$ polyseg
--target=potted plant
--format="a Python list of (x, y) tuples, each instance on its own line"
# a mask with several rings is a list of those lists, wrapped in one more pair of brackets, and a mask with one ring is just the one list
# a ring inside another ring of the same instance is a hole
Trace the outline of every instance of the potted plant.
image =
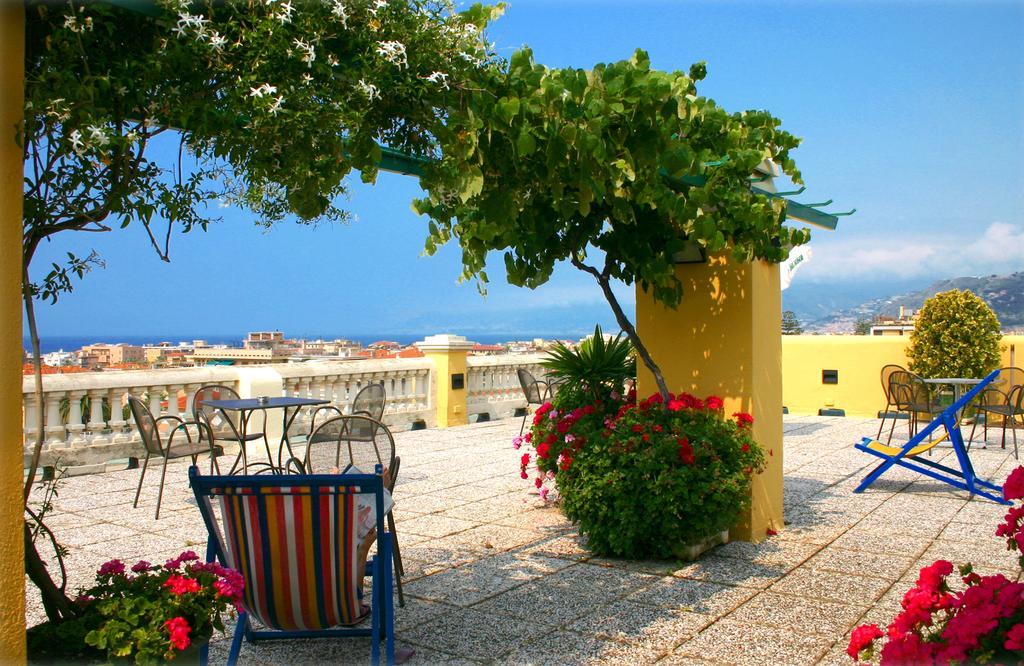
[(30, 628), (27, 633), (29, 660), (35, 662), (130, 662), (145, 664), (167, 661), (186, 663), (197, 661), (201, 647), (207, 643), (215, 630), (224, 631), (224, 615), (237, 608), (241, 601), (244, 583), (239, 573), (215, 563), (204, 563), (193, 551), (186, 551), (160, 566), (141, 560), (129, 568), (119, 560), (111, 560), (98, 568), (95, 585), (82, 591), (75, 601), (79, 614), (58, 624), (49, 622)]

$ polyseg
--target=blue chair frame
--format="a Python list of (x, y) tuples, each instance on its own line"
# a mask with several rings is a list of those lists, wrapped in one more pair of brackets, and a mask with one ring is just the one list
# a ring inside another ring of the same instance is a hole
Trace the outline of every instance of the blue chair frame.
[[(1002, 498), (1002, 487), (977, 477), (967, 451), (959, 426), (959, 413), (993, 381), (1000, 375), (998, 370), (991, 373), (972, 389), (943, 411), (932, 421), (901, 447), (898, 453), (891, 455), (872, 447), (876, 442), (867, 436), (854, 446), (859, 450), (879, 458), (883, 461), (868, 474), (854, 492), (861, 493), (888, 470), (894, 466), (906, 468), (970, 493), (1003, 504), (1011, 504)], [(955, 469), (910, 453), (915, 448), (929, 443), (928, 437), (940, 427), (944, 427), (955, 453), (960, 469)]]
[[(237, 663), (243, 637), (247, 641), (308, 638), (322, 638), (364, 636), (371, 636), (371, 664), (380, 664), (380, 642), (385, 641), (385, 663), (391, 666), (395, 661), (392, 561), (393, 553), (390, 533), (385, 531), (383, 467), (377, 464), (376, 474), (310, 475), (201, 476), (196, 466), (189, 468), (189, 479), (209, 535), (207, 547), (206, 560), (211, 563), (215, 558), (224, 566), (230, 566), (218, 537), (220, 533), (209, 499), (214, 496), (214, 490), (227, 487), (256, 488), (264, 487), (297, 488), (300, 494), (311, 494), (323, 488), (328, 492), (346, 488), (358, 488), (359, 493), (374, 494), (376, 501), (376, 517), (377, 553), (367, 560), (363, 574), (372, 576), (371, 627), (348, 627), (303, 631), (286, 630), (256, 631), (252, 629), (248, 612), (240, 612), (234, 633), (227, 663), (232, 666)], [(207, 664), (208, 646), (203, 646), (200, 656), (200, 664)]]

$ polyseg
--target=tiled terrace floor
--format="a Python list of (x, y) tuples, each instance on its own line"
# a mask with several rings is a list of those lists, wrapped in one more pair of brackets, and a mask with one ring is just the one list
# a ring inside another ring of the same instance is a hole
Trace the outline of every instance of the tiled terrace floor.
[[(850, 663), (843, 653), (850, 629), (859, 622), (890, 620), (920, 567), (938, 558), (974, 562), (978, 571), (1017, 574), (1014, 557), (992, 533), (1004, 509), (903, 472), (893, 472), (863, 496), (851, 492), (871, 461), (851, 444), (878, 428), (875, 420), (786, 416), (785, 465), (786, 530), (762, 544), (734, 543), (716, 548), (696, 563), (628, 562), (591, 557), (577, 533), (556, 508), (542, 506), (518, 477), (518, 454), (509, 447), (519, 419), (396, 435), (403, 462), (395, 512), (406, 569), (407, 607), (395, 610), (399, 643), (416, 649), (411, 663), (573, 664), (577, 663), (666, 664), (716, 663), (767, 664)], [(200, 553), (206, 537), (185, 481), (185, 464), (170, 466), (163, 518), (152, 520), (156, 478), (143, 489), (145, 505), (133, 511), (131, 503), (138, 470), (65, 479), (50, 524), (72, 552), (69, 561), (71, 590), (88, 583), (97, 565), (113, 556), (161, 561), (190, 546)], [(370, 655), (368, 639), (262, 643), (242, 647), (243, 664), (365, 663)], [(1014, 466), (1013, 454), (992, 445), (971, 454), (981, 476), (1002, 480)], [(210, 661), (221, 664), (226, 656), (227, 637), (214, 637)], [(28, 624), (44, 619), (30, 586)]]

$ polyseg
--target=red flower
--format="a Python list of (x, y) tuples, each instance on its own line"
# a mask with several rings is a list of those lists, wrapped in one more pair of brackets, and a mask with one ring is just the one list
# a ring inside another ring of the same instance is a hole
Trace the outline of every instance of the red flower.
[(681, 438), (677, 438), (677, 442), (679, 447), (678, 454), (679, 459), (686, 465), (695, 465), (695, 459), (694, 450), (686, 436)]
[(650, 435), (645, 433), (644, 435), (643, 433), (642, 440), (645, 442), (649, 442), (650, 440)]
[(593, 405), (587, 404), (583, 409), (583, 414), (586, 415), (590, 415), (594, 413), (595, 413), (596, 409)]
[(746, 453), (750, 451), (750, 447), (748, 443), (744, 443), (741, 447), (741, 452)]
[(532, 438), (532, 432), (529, 432), (525, 435), (524, 440), (526, 442), (531, 442)]
[(663, 431), (663, 429), (661, 425), (654, 425), (652, 428), (653, 432), (658, 433), (664, 432)]
[(164, 582), (163, 587), (170, 589), (173, 594), (177, 595), (181, 595), (192, 592), (199, 592), (201, 588), (197, 580), (179, 575), (173, 574)]
[(851, 658), (856, 660), (861, 651), (872, 644), (875, 640), (882, 637), (883, 633), (876, 624), (870, 624), (866, 625), (862, 625), (854, 629), (846, 652)]
[(1006, 500), (1024, 499), (1024, 466), (1019, 466), (1012, 471), (1003, 486), (1003, 495)]
[(537, 446), (537, 454), (539, 458), (547, 459), (549, 455), (550, 451), (550, 445), (546, 441)]
[(736, 418), (737, 424), (741, 427), (748, 427), (753, 425), (754, 419), (749, 413), (738, 412), (733, 414), (733, 417)]
[(525, 467), (529, 464), (530, 460), (530, 454), (528, 453), (524, 453), (521, 458), (521, 466)]
[(113, 559), (101, 565), (97, 572), (97, 576), (121, 574), (125, 573), (125, 567), (124, 563), (117, 559)]
[(185, 650), (191, 643), (189, 636), (191, 629), (186, 619), (182, 617), (175, 617), (166, 621), (163, 626), (168, 629), (170, 637), (170, 642), (173, 647), (180, 651)]
[(521, 472), (521, 478), (525, 480), (526, 479), (528, 479), (528, 473), (524, 470), (522, 471)]
[(705, 406), (707, 410), (716, 411), (722, 409), (724, 404), (723, 400), (719, 397), (715, 396), (708, 396), (705, 400)]
[(644, 431), (643, 425), (639, 424), (636, 424), (632, 426), (632, 432), (635, 433), (640, 433)]
[(537, 477), (535, 480), (535, 487), (539, 489), (543, 484), (543, 481), (541, 477)]

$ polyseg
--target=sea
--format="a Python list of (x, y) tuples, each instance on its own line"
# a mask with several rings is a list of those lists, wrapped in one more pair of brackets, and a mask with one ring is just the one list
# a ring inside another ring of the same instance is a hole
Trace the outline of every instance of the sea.
[[(123, 343), (140, 346), (168, 342), (175, 344), (182, 342), (191, 344), (193, 340), (204, 340), (211, 345), (241, 346), (245, 334), (220, 335), (196, 333), (197, 334), (129, 335), (55, 336), (42, 336), (40, 340), (42, 354), (60, 350), (74, 351), (84, 346), (99, 343)], [(383, 334), (307, 334), (299, 335), (287, 334), (289, 338), (310, 340), (319, 339), (330, 340), (338, 338), (356, 341), (365, 346), (378, 341), (386, 340), (408, 345), (424, 339), (428, 334)], [(575, 340), (582, 337), (580, 332), (555, 332), (521, 333), (523, 332), (465, 334), (469, 340), (483, 344), (497, 344), (515, 340), (531, 340), (536, 338), (568, 340)], [(26, 350), (31, 348), (29, 339), (25, 338), (23, 343)]]

